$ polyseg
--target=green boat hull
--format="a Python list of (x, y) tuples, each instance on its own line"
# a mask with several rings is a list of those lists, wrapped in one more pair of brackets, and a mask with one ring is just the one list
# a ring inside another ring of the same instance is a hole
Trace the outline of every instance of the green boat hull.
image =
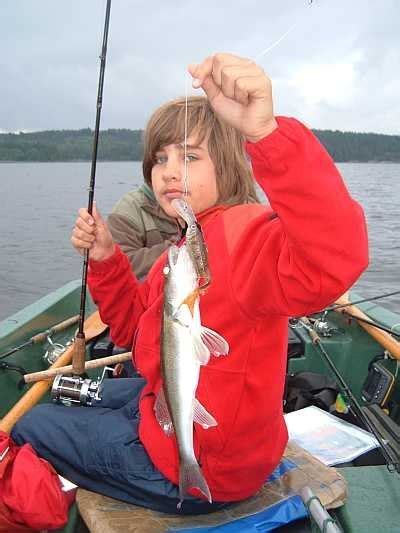
[[(359, 533), (400, 531), (400, 477), (396, 474), (390, 474), (384, 466), (347, 467), (341, 470), (349, 484), (349, 499), (345, 506), (335, 513), (346, 531)], [(0, 355), (25, 342), (34, 335), (76, 314), (79, 308), (81, 282), (74, 280), (0, 323)], [(362, 404), (361, 391), (368, 372), (368, 365), (372, 359), (383, 351), (382, 347), (354, 321), (349, 321), (345, 316), (330, 312), (328, 316), (329, 325), (337, 331), (330, 336), (322, 338), (323, 345), (353, 393)], [(300, 353), (289, 360), (289, 373), (308, 371), (332, 376), (331, 372), (321, 356), (320, 350), (312, 341), (306, 329), (299, 327), (293, 330), (302, 349)], [(21, 388), (21, 374), (12, 370), (0, 370), (0, 417), (3, 417), (22, 395), (27, 388)], [(8, 357), (5, 361), (23, 367), (28, 373), (46, 369), (48, 365), (43, 358), (45, 348), (44, 344), (35, 344), (25, 348)], [(400, 316), (378, 305), (367, 303), (358, 306), (373, 320), (391, 329), (400, 322)], [(63, 533), (83, 533), (87, 530), (79, 515), (75, 505), (70, 510), (70, 520)], [(395, 385), (392, 399), (393, 407), (390, 414), (395, 424), (400, 424), (400, 379)], [(75, 326), (55, 336), (53, 340), (58, 343), (65, 344), (73, 338)], [(301, 532), (311, 531), (308, 521), (279, 530)], [(396, 362), (388, 358), (383, 363), (390, 371), (395, 372)], [(374, 485), (379, 484), (380, 496), (376, 505), (371, 498), (375, 492)], [(86, 317), (96, 309), (93, 303), (88, 297)], [(385, 510), (387, 514), (378, 513), (378, 509)], [(42, 401), (49, 401), (48, 394)]]

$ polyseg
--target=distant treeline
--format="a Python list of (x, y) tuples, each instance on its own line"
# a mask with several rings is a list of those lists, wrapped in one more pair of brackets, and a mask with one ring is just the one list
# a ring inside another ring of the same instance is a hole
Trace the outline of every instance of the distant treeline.
[[(91, 159), (93, 138), (93, 131), (88, 128), (79, 130), (61, 130), (13, 134), (0, 134), (0, 161), (75, 161)], [(324, 130), (313, 130), (317, 136), (336, 162), (355, 161), (359, 162), (400, 161), (400, 136), (369, 133), (361, 133)], [(110, 161), (141, 161), (143, 152), (142, 130), (114, 129), (101, 131), (99, 138), (98, 159)]]

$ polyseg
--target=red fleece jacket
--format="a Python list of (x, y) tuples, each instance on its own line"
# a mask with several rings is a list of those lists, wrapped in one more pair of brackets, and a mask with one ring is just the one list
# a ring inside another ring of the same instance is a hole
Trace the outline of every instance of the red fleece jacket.
[[(223, 335), (231, 347), (227, 357), (212, 357), (208, 365), (201, 368), (197, 397), (218, 422), (217, 427), (206, 430), (194, 425), (195, 451), (215, 501), (233, 501), (247, 498), (258, 490), (279, 462), (288, 439), (282, 411), (282, 399), (286, 364), (288, 317), (305, 315), (319, 310), (331, 303), (354, 283), (367, 264), (367, 235), (362, 210), (350, 196), (332, 160), (310, 131), (294, 119), (280, 118), (278, 129), (258, 143), (246, 145), (256, 179), (267, 195), (272, 208), (260, 205), (216, 206), (199, 215), (208, 249), (213, 282), (200, 302), (202, 323)], [(99, 307), (102, 319), (110, 325), (112, 338), (123, 347), (133, 343), (134, 363), (147, 382), (140, 401), (140, 438), (154, 464), (171, 482), (178, 483), (178, 456), (175, 438), (165, 435), (156, 420), (153, 409), (155, 398), (161, 386), (160, 363), (160, 336), (163, 299), (163, 269), (165, 254), (157, 261), (143, 284), (139, 284), (132, 273), (128, 260), (118, 248), (113, 256), (102, 262), (90, 262), (89, 284), (92, 295)]]

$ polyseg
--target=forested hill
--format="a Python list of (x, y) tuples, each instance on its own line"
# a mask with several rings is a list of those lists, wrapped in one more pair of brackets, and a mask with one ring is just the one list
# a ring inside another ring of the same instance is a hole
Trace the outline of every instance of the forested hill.
[(346, 132), (327, 130), (313, 130), (316, 135), (329, 152), (336, 162), (357, 161), (357, 162), (382, 161), (387, 161), (400, 162), (400, 135), (387, 135), (371, 133), (362, 133)]
[[(0, 134), (0, 161), (69, 161), (90, 160), (92, 151), (93, 131), (88, 128), (80, 130), (67, 130), (12, 134)], [(359, 133), (324, 130), (314, 130), (314, 132), (327, 149), (336, 162), (355, 161), (359, 162), (400, 161), (400, 136), (369, 133)], [(110, 161), (141, 160), (143, 151), (142, 138), (142, 130), (110, 129), (101, 132), (99, 138), (98, 159)]]

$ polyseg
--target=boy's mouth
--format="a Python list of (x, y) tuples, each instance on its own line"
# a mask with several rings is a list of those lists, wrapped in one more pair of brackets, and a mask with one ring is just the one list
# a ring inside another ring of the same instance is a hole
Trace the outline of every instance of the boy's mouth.
[(177, 198), (181, 198), (184, 194), (185, 193), (181, 190), (173, 188), (169, 189), (166, 189), (163, 194), (166, 197), (171, 200)]

